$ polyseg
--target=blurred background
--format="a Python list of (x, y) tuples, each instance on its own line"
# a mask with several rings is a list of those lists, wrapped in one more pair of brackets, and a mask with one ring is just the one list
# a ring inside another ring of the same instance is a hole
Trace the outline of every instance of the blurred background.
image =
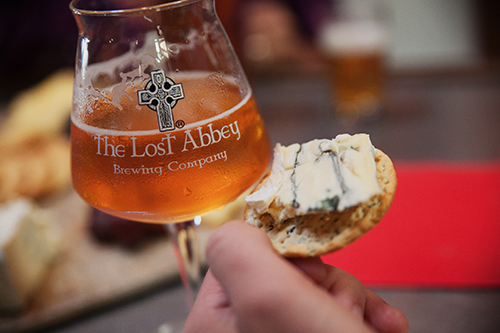
[[(439, 70), (465, 70), (478, 67), (497, 66), (500, 57), (499, 6), (494, 0), (443, 0), (438, 2), (429, 0), (415, 1), (382, 0), (390, 39), (388, 50), (388, 66), (391, 71)], [(231, 40), (250, 76), (259, 75), (295, 75), (306, 72), (321, 73), (322, 67), (318, 52), (318, 41), (322, 26), (329, 20), (335, 17), (335, 0), (250, 0), (246, 1), (232, 0), (215, 0), (216, 8)], [(73, 66), (77, 39), (77, 27), (68, 8), (68, 0), (55, 0), (47, 3), (31, 0), (5, 1), (0, 16), (1, 75), (0, 98), (4, 104), (17, 92), (35, 84), (58, 69)]]
[[(500, 108), (500, 2), (492, 0), (215, 0), (217, 12), (247, 73), (272, 142), (288, 144), (345, 133), (369, 132), (374, 145), (388, 154), (395, 163), (399, 184), (393, 205), (381, 225), (345, 250), (323, 258), (327, 262), (347, 270), (407, 314), (413, 332), (500, 332), (498, 309), (500, 305)], [(78, 30), (66, 0), (3, 0), (0, 15), (0, 272), (9, 272), (1, 254), (9, 255), (8, 240), (2, 240), (2, 222), (12, 200), (27, 199), (33, 207), (49, 213), (48, 223), (59, 229), (53, 242), (44, 229), (41, 239), (51, 246), (46, 256), (47, 268), (39, 270), (32, 288), (23, 292), (21, 304), (3, 302), (8, 283), (0, 278), (0, 332), (40, 331), (49, 327), (54, 332), (123, 332), (152, 332), (166, 320), (183, 321), (187, 311), (177, 305), (184, 300), (175, 264), (164, 260), (173, 256), (161, 229), (118, 221), (89, 209), (70, 188), (68, 128)], [(202, 242), (217, 225), (231, 218), (241, 218), (242, 200), (205, 220)]]

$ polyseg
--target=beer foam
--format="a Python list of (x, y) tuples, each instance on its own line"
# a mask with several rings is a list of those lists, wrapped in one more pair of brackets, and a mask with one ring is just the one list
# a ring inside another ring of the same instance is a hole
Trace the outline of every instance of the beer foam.
[[(188, 44), (170, 43), (162, 36), (158, 34), (157, 30), (146, 32), (144, 46), (138, 47), (138, 43), (134, 41), (130, 42), (128, 51), (113, 58), (95, 63), (89, 64), (88, 38), (84, 37), (81, 42), (81, 67), (77, 66), (74, 81), (74, 103), (77, 112), (84, 112), (85, 101), (87, 96), (91, 96), (95, 99), (106, 100), (121, 109), (120, 101), (126, 89), (141, 82), (149, 81), (150, 77), (146, 72), (148, 68), (153, 69), (160, 69), (162, 63), (166, 61), (166, 66), (163, 66), (169, 77), (175, 80), (188, 76), (192, 78), (207, 76), (207, 72), (200, 70), (181, 71), (177, 70), (167, 70), (170, 66), (170, 58), (178, 56), (181, 51), (192, 52), (196, 44), (204, 41), (207, 37), (201, 34), (196, 29), (191, 29), (187, 38)], [(94, 84), (101, 77), (108, 78), (116, 84), (104, 89), (95, 88)], [(206, 53), (214, 68), (218, 68), (217, 59), (211, 48), (205, 48)], [(227, 82), (238, 82), (243, 78), (229, 77), (223, 77)], [(208, 29), (206, 25), (203, 29)]]
[[(71, 120), (78, 127), (85, 131), (99, 134), (132, 136), (157, 134), (158, 130), (125, 131), (105, 129), (88, 125), (81, 121), (80, 115), (92, 113), (87, 101), (101, 100), (115, 105), (118, 109), (122, 108), (120, 101), (125, 92), (130, 86), (139, 85), (150, 80), (150, 76), (144, 72), (149, 68), (157, 68), (159, 63), (169, 58), (171, 52), (177, 54), (180, 50), (191, 49), (197, 35), (194, 30), (190, 35), (191, 44), (187, 45), (172, 44), (167, 42), (162, 36), (157, 36), (156, 31), (147, 33), (144, 46), (140, 48), (132, 42), (128, 51), (121, 55), (111, 59), (96, 63), (76, 69), (74, 85), (73, 110), (71, 114)], [(244, 105), (250, 98), (252, 91), (245, 77), (226, 76), (221, 71), (214, 74), (221, 75), (220, 79), (239, 87), (238, 83), (244, 80), (244, 86), (249, 88), (244, 97), (237, 105), (211, 118), (186, 125), (183, 129), (195, 128), (225, 117)], [(183, 78), (194, 79), (202, 79), (215, 73), (201, 70), (186, 70), (182, 71), (167, 71), (167, 75), (176, 82), (181, 82)], [(106, 76), (118, 81), (109, 87), (98, 89), (93, 87), (93, 82), (100, 76)], [(82, 58), (88, 59), (86, 47), (82, 47), (83, 53)], [(173, 111), (175, 116), (175, 108)]]
[(387, 29), (381, 24), (376, 22), (366, 21), (364, 22), (337, 22), (327, 25), (322, 31), (320, 37), (320, 45), (325, 53), (333, 55), (357, 53), (385, 53), (389, 41)]
[[(88, 125), (82, 122), (77, 115), (76, 116), (74, 111), (71, 115), (71, 120), (73, 124), (81, 129), (86, 132), (102, 135), (119, 136), (139, 136), (154, 135), (160, 133), (158, 129), (150, 130), (140, 130), (132, 131), (122, 130), (106, 129)], [(210, 123), (227, 117), (242, 107), (247, 103), (253, 93), (250, 87), (247, 95), (237, 104), (233, 107), (213, 117), (188, 124), (180, 130), (186, 130), (193, 129), (204, 126)], [(175, 109), (173, 111), (175, 114)]]

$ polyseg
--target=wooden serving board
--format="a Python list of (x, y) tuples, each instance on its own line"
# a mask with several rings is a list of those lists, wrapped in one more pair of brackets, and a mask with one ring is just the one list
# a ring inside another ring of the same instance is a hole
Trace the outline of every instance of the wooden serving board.
[[(137, 250), (128, 250), (118, 246), (99, 243), (91, 235), (88, 228), (89, 207), (72, 189), (68, 193), (50, 202), (49, 208), (60, 230), (62, 238), (61, 252), (28, 308), (20, 316), (0, 317), (0, 332), (19, 332), (30, 331), (66, 321), (83, 314), (120, 301), (162, 285), (175, 282), (180, 277), (172, 244), (167, 237), (149, 242), (143, 247)], [(198, 234), (201, 250), (205, 245), (212, 228), (199, 227)]]

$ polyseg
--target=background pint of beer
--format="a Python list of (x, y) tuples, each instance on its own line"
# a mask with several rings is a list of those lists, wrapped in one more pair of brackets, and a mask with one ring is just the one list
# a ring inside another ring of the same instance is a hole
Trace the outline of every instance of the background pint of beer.
[(344, 119), (354, 123), (361, 118), (373, 117), (378, 114), (383, 106), (384, 101), (386, 77), (385, 65), (389, 40), (385, 24), (376, 15), (376, 2), (373, 2), (371, 7), (356, 7), (354, 1), (345, 7), (339, 7), (340, 12), (337, 18), (324, 27), (321, 33), (320, 40), (321, 48), (328, 66), (328, 74), (331, 81), (331, 96), (336, 113)]

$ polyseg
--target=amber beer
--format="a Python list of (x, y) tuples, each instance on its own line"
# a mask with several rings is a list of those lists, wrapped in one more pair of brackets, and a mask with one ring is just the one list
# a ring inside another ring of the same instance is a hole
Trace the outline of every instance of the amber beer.
[(328, 67), (328, 73), (331, 80), (331, 96), (337, 114), (355, 121), (359, 118), (373, 116), (379, 113), (384, 103), (386, 81), (385, 58), (386, 60), (387, 37), (385, 30), (376, 24), (363, 24), (351, 25), (333, 24), (323, 31), (322, 44)]
[[(270, 148), (265, 128), (251, 93), (241, 98), (236, 87), (227, 82), (222, 90), (212, 91), (209, 85), (204, 87), (211, 93), (201, 91), (199, 80), (180, 80), (186, 92), (185, 100), (178, 103), (173, 110), (178, 129), (167, 132), (159, 132), (155, 112), (144, 106), (138, 107), (133, 97), (138, 88), (130, 89), (130, 98), (122, 98), (123, 110), (117, 110), (116, 106), (106, 102), (97, 102), (90, 106), (93, 112), (72, 119), (72, 167), (74, 186), (83, 199), (98, 209), (133, 220), (160, 223), (184, 221), (214, 209), (231, 201), (257, 181), (266, 168), (270, 159)], [(190, 94), (209, 96), (200, 99)], [(120, 112), (119, 120), (112, 114)]]

